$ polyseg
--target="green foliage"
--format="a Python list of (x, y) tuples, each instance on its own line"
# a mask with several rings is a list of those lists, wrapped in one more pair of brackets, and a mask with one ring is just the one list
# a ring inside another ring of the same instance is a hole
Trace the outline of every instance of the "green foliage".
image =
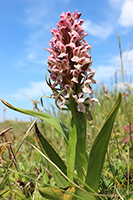
[(78, 112), (76, 103), (72, 96), (71, 92), (70, 94), (70, 109), (72, 114), (71, 125), (74, 126), (75, 124), (76, 128), (76, 132), (77, 132), (75, 137), (77, 137), (76, 140), (75, 150), (74, 151), (76, 150), (75, 162), (75, 166), (77, 170), (77, 174), (79, 178), (83, 181), (84, 181), (85, 177), (84, 171), (82, 171), (87, 169), (87, 161), (86, 144), (86, 118), (84, 114), (80, 112)]
[(68, 148), (67, 159), (67, 175), (69, 179), (73, 181), (74, 179), (75, 162), (76, 150), (77, 139), (76, 128), (75, 124), (71, 124), (69, 138)]
[(56, 189), (49, 187), (45, 188), (47, 187), (43, 188), (40, 188), (39, 191), (42, 196), (48, 199), (62, 200), (63, 198), (63, 196), (61, 192), (59, 194), (58, 190), (54, 190)]
[(102, 128), (99, 133), (95, 139), (90, 152), (89, 155), (89, 160), (88, 165), (86, 178), (85, 183), (90, 186), (93, 190), (97, 191), (98, 189), (100, 179), (102, 170), (105, 157), (106, 151), (107, 153), (107, 148), (109, 141), (115, 118), (119, 108), (121, 101), (121, 93), (119, 93), (118, 99), (108, 115), (106, 120)]
[(60, 120), (53, 116), (48, 113), (42, 112), (38, 112), (33, 110), (29, 110), (17, 108), (8, 103), (3, 100), (1, 100), (5, 105), (11, 109), (19, 112), (25, 114), (37, 117), (43, 120), (49, 124), (53, 127), (61, 134), (67, 139), (68, 137), (68, 130), (67, 128)]
[[(122, 94), (123, 98), (119, 111), (113, 126), (113, 129), (110, 140), (106, 155), (98, 189), (98, 193), (106, 195), (107, 196), (101, 197), (108, 200), (115, 199), (120, 199), (129, 200), (133, 199), (133, 185), (132, 181), (133, 177), (131, 174), (133, 171), (133, 161), (130, 155), (131, 142), (127, 143), (121, 143), (121, 141), (125, 136), (129, 136), (124, 132), (123, 127), (124, 125), (129, 123), (129, 117), (132, 124), (133, 116), (133, 106), (131, 106), (133, 101), (133, 96), (131, 95), (125, 100), (124, 94)], [(48, 188), (46, 184), (55, 185), (54, 181), (53, 176), (50, 172), (47, 163), (43, 157), (35, 150), (30, 146), (29, 141), (36, 146), (38, 145), (36, 140), (35, 133), (34, 129), (32, 129), (22, 146), (16, 158), (16, 162), (18, 170), (22, 175), (21, 177), (16, 173), (17, 171), (14, 164), (11, 166), (14, 171), (9, 171), (3, 182), (1, 186), (0, 191), (1, 192), (5, 191), (5, 194), (0, 198), (5, 199), (33, 199), (33, 195), (35, 200), (39, 199), (42, 200), (42, 197), (39, 192), (35, 189), (36, 183), (38, 188)], [(99, 131), (103, 127), (104, 120), (107, 116), (108, 112), (111, 108), (116, 99), (116, 95), (110, 91), (109, 95), (109, 99), (107, 99), (102, 91), (98, 94), (100, 95), (99, 99), (101, 106), (96, 105), (93, 114), (94, 122), (92, 126), (88, 126), (87, 131), (87, 153), (90, 152), (94, 139)], [(67, 144), (63, 138), (62, 135), (57, 133), (51, 126), (44, 122), (39, 121), (37, 124), (41, 133), (44, 133), (47, 140), (59, 155), (66, 165), (67, 149)], [(14, 126), (14, 129), (8, 133), (7, 132), (8, 139), (11, 143), (14, 152), (16, 151), (17, 147), (20, 142), (26, 131), (32, 123), (28, 122), (6, 121), (6, 127)], [(1, 181), (5, 173), (9, 163), (8, 151), (5, 149), (1, 156), (6, 163), (0, 165), (0, 181)], [(62, 122), (69, 125), (70, 112), (61, 113), (60, 111), (56, 114)], [(83, 197), (84, 192), (76, 188), (76, 195)], [(26, 184), (24, 186), (20, 186), (19, 182), (17, 182), (19, 179)], [(92, 199), (90, 198), (96, 199), (91, 194), (90, 197), (85, 197), (82, 199)], [(3, 130), (3, 125), (1, 122), (0, 126), (0, 130)], [(75, 181), (76, 177), (68, 177)], [(40, 183), (37, 181), (39, 176)], [(78, 198), (71, 195), (72, 198)], [(73, 170), (73, 167), (69, 170), (69, 171)], [(28, 174), (28, 177), (23, 176)], [(127, 110), (125, 113), (125, 107)]]
[[(37, 126), (37, 124), (35, 124), (35, 129), (37, 136), (38, 141), (39, 139), (39, 144), (42, 152), (46, 155), (47, 155), (50, 160), (66, 175), (67, 175), (67, 170), (66, 166), (63, 161), (60, 157), (52, 147), (47, 141), (45, 138), (40, 132)], [(50, 169), (53, 175), (54, 179), (56, 183), (59, 187), (63, 187), (64, 188), (68, 186), (68, 182), (60, 172), (50, 163), (49, 162)]]

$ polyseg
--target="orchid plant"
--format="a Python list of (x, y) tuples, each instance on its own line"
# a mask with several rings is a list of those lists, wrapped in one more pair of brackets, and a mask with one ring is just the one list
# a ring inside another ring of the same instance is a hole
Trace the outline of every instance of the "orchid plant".
[(55, 98), (55, 103), (58, 108), (62, 110), (69, 110), (71, 113), (71, 126), (68, 128), (58, 119), (47, 113), (36, 111), (16, 108), (2, 100), (3, 103), (10, 108), (22, 113), (23, 113), (37, 117), (48, 123), (56, 129), (65, 139), (67, 146), (67, 162), (65, 163), (43, 135), (40, 132), (36, 123), (35, 127), (37, 138), (39, 142), (40, 148), (39, 152), (47, 159), (50, 169), (55, 181), (55, 186), (47, 185), (43, 188), (38, 188), (41, 195), (45, 198), (54, 200), (69, 199), (76, 200), (80, 199), (85, 200), (92, 200), (103, 199), (102, 195), (98, 194), (98, 188), (107, 149), (114, 121), (120, 105), (121, 99), (121, 94), (120, 92), (114, 105), (110, 111), (101, 129), (95, 139), (89, 153), (87, 151), (87, 121), (89, 121), (91, 126), (93, 122), (92, 113), (95, 101), (100, 106), (99, 100), (93, 97), (94, 93), (91, 84), (95, 84), (98, 82), (94, 79), (95, 71), (91, 68), (92, 62), (90, 53), (92, 47), (83, 38), (88, 35), (84, 31), (82, 25), (84, 21), (83, 19), (79, 19), (81, 14), (76, 11), (72, 13), (68, 11), (67, 13), (63, 12), (60, 16), (60, 20), (57, 24), (57, 28), (50, 29), (53, 36), (49, 43), (50, 47), (45, 49), (51, 54), (48, 57), (48, 72), (50, 73), (49, 77), (46, 81), (52, 91), (51, 98)]

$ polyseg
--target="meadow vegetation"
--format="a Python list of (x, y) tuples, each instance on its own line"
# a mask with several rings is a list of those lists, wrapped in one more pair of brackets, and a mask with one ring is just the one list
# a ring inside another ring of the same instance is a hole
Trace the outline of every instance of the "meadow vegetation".
[[(59, 134), (54, 128), (45, 122), (39, 119), (32, 119), (28, 122), (14, 120), (5, 120), (6, 116), (0, 124), (0, 194), (0, 198), (6, 200), (17, 200), (21, 199), (38, 200), (44, 199), (39, 192), (37, 188), (42, 188), (50, 185), (54, 187), (55, 183), (53, 176), (45, 159), (33, 146), (40, 148), (38, 142), (38, 138), (36, 137), (35, 126), (35, 121), (37, 120), (37, 124), (40, 131), (45, 137), (47, 140), (60, 156), (65, 163), (67, 162), (66, 158), (68, 149), (64, 137)], [(112, 131), (111, 136), (106, 155), (99, 186), (98, 191), (99, 196), (106, 200), (116, 199), (127, 200), (133, 200), (133, 90), (130, 83), (125, 84), (120, 43), (119, 41), (121, 64), (121, 69), (123, 80), (123, 88), (121, 91), (122, 97), (122, 101), (115, 120)], [(115, 75), (115, 85), (110, 91), (102, 82), (95, 91), (95, 95), (98, 99), (100, 103), (100, 107), (97, 103), (94, 107), (93, 116), (94, 123), (90, 126), (89, 121), (87, 127), (87, 144), (86, 149), (89, 153), (93, 142), (98, 132), (100, 131), (109, 112), (117, 98), (119, 89), (117, 86), (117, 78)], [(70, 126), (71, 113), (68, 111), (61, 111), (56, 109), (53, 105), (49, 105), (48, 109), (43, 108), (43, 111), (55, 116), (69, 128)], [(38, 107), (37, 101), (32, 99), (34, 105), (33, 109), (40, 110)], [(67, 194), (63, 199), (71, 199)], [(5, 108), (3, 112), (5, 116)]]
[[(49, 183), (54, 184), (53, 178), (46, 161), (31, 145), (31, 143), (36, 146), (38, 145), (35, 132), (34, 125), (28, 133), (19, 150), (17, 150), (18, 147), (32, 122), (14, 121), (5, 121), (6, 128), (13, 127), (13, 129), (7, 132), (8, 143), (5, 143), (4, 136), (1, 136), (0, 141), (0, 175), (1, 173), (0, 180), (1, 183), (0, 188), (0, 192), (1, 198), (6, 200), (13, 199), (44, 199), (38, 192), (37, 188)], [(133, 199), (133, 136), (132, 138), (133, 130), (133, 99), (132, 90), (128, 89), (122, 93), (122, 102), (115, 121), (104, 165), (99, 187), (99, 194), (104, 194), (104, 199)], [(102, 83), (101, 88), (96, 90), (96, 95), (98, 98), (101, 106), (95, 105), (94, 112), (93, 111), (94, 122), (91, 127), (88, 123), (87, 138), (87, 151), (89, 152), (93, 141), (96, 135), (101, 128), (108, 113), (117, 97), (117, 91), (108, 91)], [(64, 160), (65, 161), (67, 149), (64, 138), (52, 127), (39, 119), (37, 123), (40, 130), (45, 136), (50, 143)], [(48, 110), (46, 111), (58, 118), (69, 127), (70, 117), (71, 117), (69, 112), (56, 111), (54, 107), (50, 106)], [(8, 171), (6, 171), (11, 161), (9, 155), (8, 146), (10, 149), (13, 161)], [(3, 123), (0, 123), (0, 131), (3, 131)], [(15, 160), (13, 157), (17, 149)]]

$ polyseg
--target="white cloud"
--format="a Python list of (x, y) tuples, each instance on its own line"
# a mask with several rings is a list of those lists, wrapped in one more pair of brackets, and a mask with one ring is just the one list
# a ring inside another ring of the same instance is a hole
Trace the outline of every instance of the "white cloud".
[(33, 53), (29, 53), (27, 56), (27, 61), (31, 63), (33, 63), (39, 65), (46, 65), (47, 63), (47, 57), (42, 56), (37, 54), (38, 53), (33, 52), (35, 53), (31, 52)]
[(126, 60), (126, 57), (128, 61), (133, 65), (133, 50), (129, 50), (131, 51), (125, 52), (124, 51), (123, 56)]
[[(129, 67), (131, 70), (132, 70), (131, 66), (133, 65), (133, 50), (128, 50), (130, 51), (126, 51), (122, 53), (123, 66), (124, 70), (126, 70), (127, 71)], [(116, 55), (118, 56), (113, 56), (113, 58), (112, 58), (108, 61), (116, 66), (117, 64), (117, 66), (120, 70), (121, 63), (120, 59), (120, 55)], [(133, 71), (129, 71), (131, 72), (127, 72), (130, 74), (133, 74)]]
[(128, 0), (124, 1), (124, 3), (121, 9), (121, 12), (120, 17), (118, 21), (119, 24), (124, 27), (128, 27), (133, 26), (133, 0)]
[(109, 3), (113, 9), (116, 9), (117, 11), (120, 10), (123, 5), (123, 4), (125, 0), (109, 0)]
[(50, 5), (48, 1), (42, 1), (38, 0), (38, 4), (36, 1), (33, 1), (29, 2), (29, 6), (25, 9), (25, 11), (27, 15), (25, 22), (27, 25), (33, 28), (40, 27), (42, 28), (46, 23), (45, 24), (45, 20), (53, 8), (54, 4), (54, 2)]
[[(117, 84), (116, 87), (116, 88), (120, 90), (124, 90), (124, 86), (123, 82), (121, 82)], [(125, 82), (125, 89), (133, 89), (133, 83), (129, 83)]]
[[(110, 59), (105, 62), (108, 64), (104, 65), (101, 65), (97, 66), (96, 70), (96, 74), (95, 76), (97, 81), (101, 81), (103, 79), (114, 77), (116, 71), (117, 71), (117, 75), (121, 75), (121, 66), (120, 55), (116, 55), (118, 56), (114, 56)], [(128, 51), (123, 52), (122, 56), (123, 62), (123, 67), (124, 75), (127, 76), (132, 76), (133, 74), (132, 65), (133, 67), (133, 50), (129, 50), (131, 51), (126, 52)]]
[(40, 65), (46, 65), (47, 61), (47, 56), (48, 52), (45, 49), (48, 45), (51, 26), (53, 26), (53, 19), (55, 14), (54, 9), (57, 2), (55, 1), (51, 4), (50, 5), (48, 1), (44, 1), (38, 0), (38, 2), (34, 1), (29, 1), (26, 8), (25, 9), (25, 19), (21, 21), (27, 29), (28, 30), (28, 34), (23, 42), (25, 46), (22, 55), (20, 55), (14, 65), (18, 67), (24, 67), (31, 66), (31, 64)]
[(30, 97), (35, 98), (39, 98), (43, 95), (45, 94), (46, 95), (50, 93), (51, 91), (51, 90), (47, 84), (47, 83), (43, 81), (38, 81), (40, 82), (30, 82), (30, 84), (29, 88), (23, 88), (19, 89), (16, 93), (11, 95), (11, 96), (22, 100)]
[(35, 57), (36, 56), (32, 53), (31, 53), (28, 55), (28, 59), (34, 59)]
[(112, 26), (111, 26), (107, 24), (103, 24), (99, 25), (90, 21), (91, 20), (86, 20), (83, 25), (84, 30), (86, 31), (90, 34), (101, 39), (105, 39), (111, 34), (113, 30)]
[(110, 78), (114, 76), (116, 69), (114, 66), (109, 64), (110, 65), (99, 65), (96, 70), (96, 76), (95, 74), (96, 79), (98, 82), (106, 78)]

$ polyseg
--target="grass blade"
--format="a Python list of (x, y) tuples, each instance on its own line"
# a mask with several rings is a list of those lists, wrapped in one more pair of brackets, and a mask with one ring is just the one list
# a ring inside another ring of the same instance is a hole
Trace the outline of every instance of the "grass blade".
[[(119, 93), (118, 97), (113, 107), (109, 113), (105, 122), (102, 128), (93, 143), (89, 156), (88, 166), (86, 179), (85, 182), (86, 184), (90, 186), (93, 190), (98, 191), (98, 187), (100, 179), (103, 166), (105, 157), (107, 150), (108, 145), (110, 137), (114, 122), (116, 116), (121, 102), (121, 93)], [(87, 190), (88, 190), (86, 186), (85, 188)]]
[[(35, 124), (35, 131), (37, 135), (37, 139), (39, 140), (39, 143), (41, 150), (60, 170), (66, 175), (67, 170), (66, 166), (63, 161), (60, 157), (48, 142), (45, 138), (40, 132), (37, 126), (37, 124)], [(68, 182), (64, 177), (54, 166), (49, 163), (50, 169), (51, 167), (51, 172), (53, 175), (55, 181), (58, 186), (64, 188), (68, 186)]]

